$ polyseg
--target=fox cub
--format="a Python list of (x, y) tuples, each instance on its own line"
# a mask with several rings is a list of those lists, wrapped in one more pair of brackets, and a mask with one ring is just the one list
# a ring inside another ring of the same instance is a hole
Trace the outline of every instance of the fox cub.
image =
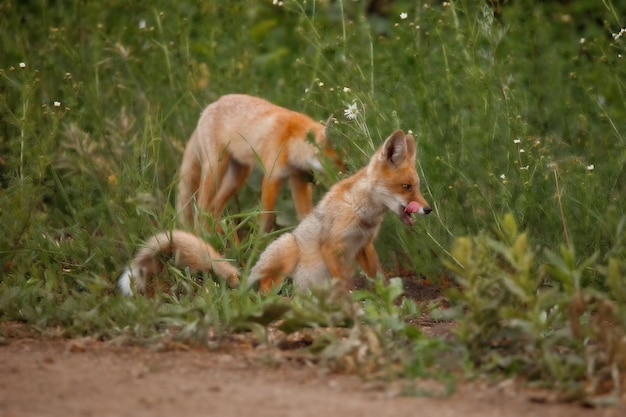
[(354, 273), (354, 267), (357, 262), (363, 271), (371, 278), (383, 273), (373, 244), (387, 210), (397, 214), (408, 227), (414, 224), (413, 213), (428, 214), (432, 211), (420, 191), (420, 181), (415, 167), (416, 149), (414, 138), (400, 130), (391, 135), (374, 155), (368, 165), (350, 177), (343, 180), (332, 187), (315, 208), (291, 233), (285, 233), (267, 247), (252, 270), (248, 282), (252, 284), (258, 281), (260, 291), (265, 292), (276, 286), (287, 276), (292, 276), (296, 287), (303, 288), (322, 284), (330, 278), (340, 279), (346, 288)]
[[(333, 278), (341, 280), (344, 287), (349, 286), (357, 263), (370, 278), (382, 273), (374, 242), (386, 212), (394, 212), (408, 227), (414, 224), (414, 214), (428, 215), (432, 210), (420, 192), (420, 180), (415, 167), (416, 157), (416, 145), (413, 137), (398, 129), (390, 135), (372, 157), (368, 165), (353, 175), (335, 184), (326, 194), (315, 208), (293, 231), (282, 235), (267, 247), (252, 270), (248, 281), (248, 285), (258, 285), (261, 292), (268, 292), (287, 277), (292, 277), (297, 288), (304, 289), (323, 284)], [(231, 286), (239, 285), (239, 271), (199, 237), (185, 232), (175, 231), (161, 233), (151, 238), (119, 278), (119, 287), (124, 294), (132, 295), (132, 280), (137, 290), (144, 291), (147, 279), (163, 268), (159, 257), (163, 255), (171, 257), (178, 266), (189, 267), (191, 271), (213, 271)]]
[(265, 171), (261, 195), (262, 211), (260, 222), (263, 230), (269, 231), (273, 224), (273, 213), (279, 193), (285, 182), (289, 180), (297, 214), (301, 219), (312, 210), (312, 189), (309, 180), (311, 172), (324, 170), (319, 155), (320, 151), (341, 167), (340, 157), (330, 144), (326, 127), (303, 114), (280, 107), (260, 98), (241, 94), (231, 94), (223, 96), (205, 108), (184, 152), (178, 189), (177, 210), (183, 225), (197, 231), (205, 226), (199, 224), (199, 216), (208, 211), (216, 219), (220, 217), (228, 201), (241, 189), (255, 166), (259, 165)]

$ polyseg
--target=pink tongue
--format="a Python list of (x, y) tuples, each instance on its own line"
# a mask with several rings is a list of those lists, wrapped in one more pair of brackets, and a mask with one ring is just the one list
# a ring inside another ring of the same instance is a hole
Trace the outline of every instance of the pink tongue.
[(420, 204), (414, 201), (412, 201), (406, 206), (405, 211), (405, 213), (410, 214), (418, 212), (420, 209)]

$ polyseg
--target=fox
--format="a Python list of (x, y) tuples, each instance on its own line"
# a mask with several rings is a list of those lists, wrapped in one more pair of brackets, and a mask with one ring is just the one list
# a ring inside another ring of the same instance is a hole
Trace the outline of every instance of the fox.
[(320, 151), (339, 167), (343, 167), (341, 159), (329, 140), (328, 127), (332, 115), (325, 125), (304, 114), (281, 107), (261, 98), (243, 94), (229, 94), (221, 97), (203, 110), (196, 127), (185, 148), (180, 173), (176, 206), (180, 221), (184, 226), (197, 231), (206, 226), (201, 220), (201, 215), (208, 212), (216, 219), (220, 217), (227, 203), (243, 187), (252, 171), (258, 165), (264, 170), (261, 194), (261, 213), (259, 223), (263, 232), (269, 232), (273, 227), (276, 202), (282, 188), (288, 179), (298, 219), (304, 218), (313, 208), (311, 172), (323, 172), (323, 164), (320, 158)]
[(223, 259), (222, 255), (208, 243), (188, 232), (181, 230), (173, 230), (159, 233), (151, 237), (137, 253), (132, 262), (123, 272), (118, 281), (118, 287), (122, 294), (129, 296), (133, 295), (132, 283), (138, 293), (148, 294), (148, 281), (164, 269), (164, 262), (169, 259), (176, 265), (182, 268), (189, 268), (190, 273), (194, 274), (213, 271), (226, 282), (231, 289), (238, 288), (240, 274), (238, 268)]
[[(304, 290), (327, 283), (334, 279), (339, 281), (339, 286), (348, 290), (357, 263), (368, 277), (374, 278), (383, 274), (374, 243), (386, 213), (391, 212), (396, 214), (406, 226), (414, 226), (414, 214), (428, 215), (432, 210), (422, 194), (420, 180), (416, 168), (416, 145), (413, 136), (397, 129), (384, 142), (371, 158), (368, 164), (357, 172), (333, 185), (316, 206), (296, 227), (293, 231), (284, 233), (262, 252), (257, 263), (252, 267), (246, 285), (263, 293), (268, 293), (279, 287), (287, 277), (291, 277), (297, 290)], [(139, 292), (144, 291), (147, 279), (159, 271), (162, 266), (159, 256), (173, 257), (178, 266), (187, 267), (193, 271), (207, 272), (212, 269), (218, 277), (233, 286), (239, 285), (240, 273), (235, 266), (225, 261), (219, 253), (200, 238), (190, 233), (172, 232), (158, 234), (149, 240), (146, 246), (140, 250), (118, 280), (118, 285), (124, 295), (132, 295), (132, 281)]]
[(260, 292), (269, 292), (288, 276), (292, 277), (296, 288), (301, 290), (321, 285), (333, 278), (340, 280), (340, 286), (347, 289), (354, 273), (355, 264), (359, 265), (364, 273), (371, 278), (384, 275), (374, 244), (385, 214), (389, 211), (397, 214), (406, 226), (414, 225), (413, 213), (428, 215), (432, 210), (421, 193), (420, 179), (416, 170), (416, 144), (412, 135), (407, 135), (400, 129), (390, 135), (372, 157), (369, 164), (353, 175), (335, 184), (326, 194), (315, 208), (293, 231), (282, 235), (268, 246), (252, 269), (247, 282), (251, 285), (258, 283)]

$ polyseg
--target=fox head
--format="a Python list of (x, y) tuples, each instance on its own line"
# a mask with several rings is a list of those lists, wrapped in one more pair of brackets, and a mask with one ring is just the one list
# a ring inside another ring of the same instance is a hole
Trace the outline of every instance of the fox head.
[(404, 223), (410, 226), (414, 224), (413, 213), (425, 215), (431, 213), (431, 208), (422, 195), (420, 189), (420, 179), (415, 168), (416, 156), (416, 148), (415, 141), (412, 135), (407, 135), (401, 130), (397, 130), (388, 137), (373, 157), (367, 168), (368, 176), (371, 180), (374, 189), (372, 194), (384, 206), (399, 216)]

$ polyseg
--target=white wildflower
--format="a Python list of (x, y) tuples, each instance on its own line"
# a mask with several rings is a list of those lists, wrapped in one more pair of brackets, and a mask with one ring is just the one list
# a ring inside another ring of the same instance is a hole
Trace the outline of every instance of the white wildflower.
[(20, 68), (25, 68), (26, 66), (27, 65), (23, 62), (20, 62), (19, 65)]
[(351, 120), (355, 120), (357, 117), (359, 112), (356, 103), (353, 103), (347, 107), (344, 111), (344, 115), (347, 119)]
[(520, 144), (521, 142), (521, 140), (520, 139), (516, 139), (512, 142), (515, 144)]
[(324, 85), (324, 82), (320, 82), (322, 81), (318, 82), (318, 86), (321, 87), (325, 86)]
[(505, 174), (501, 174), (500, 177), (500, 179), (505, 180), (506, 178)]
[(146, 29), (146, 21), (147, 20), (143, 19), (139, 21), (139, 29), (142, 30)]
[(614, 40), (617, 40), (625, 34), (626, 34), (626, 28), (622, 28), (618, 33), (614, 33), (613, 36)]
[(350, 88), (346, 87), (344, 87), (343, 90), (344, 93), (348, 93), (352, 90)]
[(404, 12), (403, 12), (401, 13), (400, 14), (400, 19), (404, 20), (408, 18), (408, 13)]
[(525, 149), (521, 148), (523, 149), (519, 149), (519, 153), (525, 153)]
[(595, 165), (593, 164), (591, 164), (586, 167), (587, 171), (593, 171), (595, 169)]
[(58, 101), (54, 101), (53, 105), (55, 106), (53, 107), (60, 107), (61, 105), (62, 104)]
[(584, 44), (586, 40), (584, 39), (586, 38), (580, 38), (579, 42), (580, 44)]

